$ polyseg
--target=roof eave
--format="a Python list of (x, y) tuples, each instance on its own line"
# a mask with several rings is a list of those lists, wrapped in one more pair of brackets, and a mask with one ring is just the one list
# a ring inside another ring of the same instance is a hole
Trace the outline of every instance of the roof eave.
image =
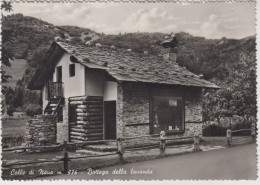
[[(43, 87), (47, 79), (45, 78), (44, 77), (50, 73), (51, 69), (49, 68), (53, 67), (51, 65), (55, 65), (51, 62), (55, 59), (59, 59), (64, 53), (64, 50), (61, 51), (63, 52), (59, 52), (55, 53), (56, 49), (57, 50), (56, 46), (59, 46), (57, 47), (62, 48), (54, 41), (51, 45), (46, 54), (45, 58), (42, 59), (46, 61), (44, 62), (42, 62), (42, 66), (39, 67), (41, 68), (37, 68), (32, 78), (27, 87), (28, 89), (33, 90), (41, 90)], [(50, 64), (50, 67), (45, 67), (49, 64)], [(58, 62), (58, 60), (54, 60), (57, 62)], [(45, 74), (46, 73), (48, 74)]]

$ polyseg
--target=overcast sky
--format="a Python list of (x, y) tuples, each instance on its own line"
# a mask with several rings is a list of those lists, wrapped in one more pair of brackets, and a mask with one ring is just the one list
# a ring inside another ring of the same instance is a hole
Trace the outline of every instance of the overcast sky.
[(207, 3), (203, 4), (199, 3), (184, 4), (168, 3), (96, 3), (13, 3), (13, 13), (22, 13), (29, 16), (40, 18), (43, 20), (56, 25), (72, 25), (89, 28), (100, 33), (113, 34), (128, 32), (162, 32), (167, 33), (184, 31), (197, 36), (203, 36), (207, 38), (219, 38), (223, 37), (232, 38), (241, 38), (255, 34), (255, 3)]

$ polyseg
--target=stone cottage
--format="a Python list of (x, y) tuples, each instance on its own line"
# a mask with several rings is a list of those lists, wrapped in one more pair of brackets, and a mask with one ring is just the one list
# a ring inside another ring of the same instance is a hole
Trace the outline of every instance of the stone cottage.
[(169, 135), (192, 135), (196, 132), (201, 134), (202, 130), (202, 114), (201, 97), (203, 89), (218, 89), (217, 85), (203, 79), (177, 64), (176, 59), (178, 42), (174, 36), (166, 39), (162, 44), (162, 54), (159, 56), (150, 55), (146, 53), (136, 53), (113, 47), (94, 47), (57, 40), (51, 46), (44, 60), (43, 64), (35, 73), (29, 86), (30, 90), (42, 90), (43, 100), (43, 114), (48, 115), (57, 115), (56, 128), (56, 140), (59, 142), (65, 140), (73, 142), (93, 140), (114, 139), (122, 137), (156, 134), (163, 130)]

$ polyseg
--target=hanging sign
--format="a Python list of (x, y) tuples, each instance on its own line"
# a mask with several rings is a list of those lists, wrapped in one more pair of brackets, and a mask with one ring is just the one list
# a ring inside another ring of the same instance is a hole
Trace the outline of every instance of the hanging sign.
[(177, 106), (177, 100), (175, 99), (169, 99), (169, 106)]

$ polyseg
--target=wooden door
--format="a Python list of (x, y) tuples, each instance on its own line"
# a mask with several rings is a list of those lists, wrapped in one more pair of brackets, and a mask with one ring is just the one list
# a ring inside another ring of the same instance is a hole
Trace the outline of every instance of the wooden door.
[(106, 101), (104, 102), (105, 124), (105, 139), (116, 139), (116, 101)]

